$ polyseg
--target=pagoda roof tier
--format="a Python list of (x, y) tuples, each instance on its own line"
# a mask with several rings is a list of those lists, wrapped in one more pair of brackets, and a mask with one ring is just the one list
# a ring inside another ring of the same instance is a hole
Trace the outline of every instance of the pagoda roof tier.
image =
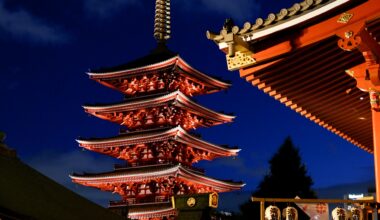
[[(187, 130), (203, 126), (207, 127), (224, 123), (232, 122), (235, 117), (213, 111), (196, 103), (179, 91), (176, 91), (169, 94), (154, 96), (142, 97), (138, 99), (115, 104), (105, 105), (89, 105), (83, 106), (86, 112), (102, 119), (108, 120), (126, 126), (130, 129), (134, 129), (150, 127), (159, 125), (162, 126), (173, 126), (180, 125)], [(185, 111), (175, 111), (176, 108), (182, 109)], [(173, 118), (175, 119), (168, 120), (168, 118)], [(178, 114), (178, 118), (174, 116)]]
[(109, 172), (94, 174), (85, 174), (81, 175), (77, 174), (69, 175), (73, 182), (84, 185), (99, 188), (105, 185), (111, 185), (127, 183), (129, 184), (145, 182), (158, 179), (167, 179), (174, 178), (180, 181), (184, 181), (189, 185), (200, 185), (204, 187), (212, 189), (212, 191), (221, 192), (226, 192), (241, 189), (245, 184), (241, 182), (234, 182), (214, 179), (206, 176), (202, 173), (185, 167), (180, 164), (175, 165), (171, 164), (164, 164), (160, 165), (134, 167), (116, 170)]
[[(80, 146), (92, 151), (100, 152), (115, 157), (128, 160), (132, 160), (132, 157), (128, 157), (130, 151), (134, 152), (137, 145), (151, 144), (172, 141), (182, 144), (195, 149), (200, 150), (201, 154), (193, 158), (193, 160), (197, 161), (201, 159), (205, 159), (210, 160), (216, 157), (232, 156), (236, 156), (240, 149), (234, 148), (229, 148), (209, 143), (190, 134), (179, 126), (172, 128), (165, 128), (131, 132), (121, 135), (115, 137), (107, 138), (79, 139), (77, 141)], [(169, 146), (162, 146), (165, 148), (169, 148)]]
[(133, 96), (153, 93), (159, 91), (174, 91), (179, 89), (187, 95), (193, 95), (213, 93), (230, 87), (231, 85), (228, 83), (207, 75), (197, 70), (188, 64), (178, 55), (171, 52), (167, 52), (150, 53), (149, 55), (127, 64), (111, 68), (106, 68), (95, 71), (91, 71), (87, 73), (91, 78), (106, 86), (117, 90), (129, 96)]
[[(147, 219), (156, 218), (161, 219), (164, 217), (177, 216), (177, 212), (172, 206), (170, 202), (166, 202), (162, 203), (156, 203), (140, 204), (128, 205), (128, 218), (131, 219)], [(110, 209), (113, 209), (117, 207), (111, 206), (110, 205)], [(122, 206), (126, 206), (125, 204)]]

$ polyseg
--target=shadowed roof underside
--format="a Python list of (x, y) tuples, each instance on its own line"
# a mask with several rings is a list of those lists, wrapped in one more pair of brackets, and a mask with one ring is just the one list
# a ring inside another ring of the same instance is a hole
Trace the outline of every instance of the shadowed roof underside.
[(240, 73), (246, 80), (256, 86), (261, 90), (300, 114), (363, 149), (369, 152), (373, 151), (372, 135), (371, 112), (370, 104), (368, 94), (360, 90), (356, 86), (356, 81), (344, 71), (364, 62), (364, 59), (360, 52), (350, 52), (344, 51), (337, 46), (338, 37), (331, 37), (322, 41), (298, 50), (283, 57), (273, 59), (267, 67), (265, 63), (257, 65), (257, 71), (249, 74)]
[[(217, 43), (220, 49), (228, 54), (226, 58), (231, 70), (240, 69), (240, 76), (264, 92), (298, 113), (368, 152), (373, 152), (373, 140), (371, 107), (368, 93), (358, 89), (356, 80), (353, 76), (353, 71), (364, 65), (372, 65), (366, 54), (366, 48), (370, 45), (372, 52), (379, 53), (380, 25), (379, 3), (375, 0), (364, 1), (360, 0), (308, 0), (294, 5), (292, 10), (298, 8), (299, 12), (289, 17), (290, 9), (283, 11), (284, 18), (281, 13), (269, 15), (263, 28), (254, 28), (249, 24), (241, 30), (235, 26), (230, 29), (224, 28), (219, 35), (208, 33), (208, 38)], [(250, 58), (242, 65), (233, 63), (242, 60), (243, 55)], [(358, 37), (363, 37), (362, 44), (357, 42), (351, 42)], [(368, 74), (365, 80), (370, 80), (368, 69), (364, 69), (364, 74)], [(250, 27), (245, 33), (243, 29)], [(237, 57), (237, 52), (241, 53)]]

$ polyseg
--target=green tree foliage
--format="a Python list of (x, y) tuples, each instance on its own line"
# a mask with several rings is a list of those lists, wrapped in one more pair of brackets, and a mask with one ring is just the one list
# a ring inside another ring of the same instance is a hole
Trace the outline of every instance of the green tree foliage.
[[(269, 173), (265, 175), (263, 179), (259, 184), (257, 188), (253, 193), (252, 196), (256, 197), (271, 198), (294, 198), (298, 196), (302, 198), (316, 198), (316, 193), (310, 188), (313, 184), (312, 178), (308, 176), (306, 166), (302, 163), (298, 148), (294, 146), (290, 137), (287, 137), (276, 153), (274, 155), (269, 161), (270, 169)], [(244, 219), (259, 219), (260, 213), (259, 203), (255, 203), (248, 201), (240, 206), (241, 211)], [(276, 204), (280, 209), (284, 208), (288, 204)], [(300, 213), (300, 219), (309, 219)]]

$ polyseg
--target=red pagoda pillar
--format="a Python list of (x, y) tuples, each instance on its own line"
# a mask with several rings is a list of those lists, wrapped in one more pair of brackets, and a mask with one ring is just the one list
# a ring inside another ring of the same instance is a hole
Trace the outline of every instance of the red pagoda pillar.
[(345, 71), (348, 74), (356, 80), (358, 88), (363, 91), (368, 92), (371, 106), (372, 118), (373, 146), (376, 187), (376, 201), (380, 202), (380, 70), (379, 68), (380, 46), (374, 38), (368, 31), (367, 23), (364, 21), (358, 22), (346, 27), (337, 34), (340, 38), (338, 42), (339, 47), (344, 50), (347, 51), (359, 50), (363, 55), (365, 62)]

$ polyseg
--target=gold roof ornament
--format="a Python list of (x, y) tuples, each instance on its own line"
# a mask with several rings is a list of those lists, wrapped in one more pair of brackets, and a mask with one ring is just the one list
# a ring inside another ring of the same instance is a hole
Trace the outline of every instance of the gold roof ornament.
[(219, 36), (217, 36), (209, 31), (206, 33), (208, 39), (213, 39), (215, 42), (216, 40), (223, 41), (227, 46), (226, 56), (227, 66), (228, 70), (232, 71), (249, 66), (255, 63), (256, 61), (252, 56), (253, 53), (250, 49), (248, 44), (241, 38), (237, 35), (238, 31), (238, 27), (234, 25), (233, 19), (228, 18), (225, 22)]

